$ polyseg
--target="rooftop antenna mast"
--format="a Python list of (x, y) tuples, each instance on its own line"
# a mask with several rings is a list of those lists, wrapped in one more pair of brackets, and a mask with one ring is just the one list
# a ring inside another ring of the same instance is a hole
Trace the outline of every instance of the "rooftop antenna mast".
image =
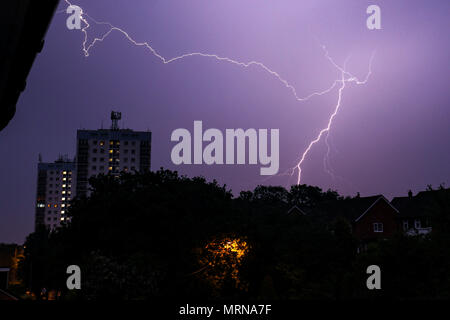
[(111, 127), (112, 130), (119, 130), (118, 121), (119, 120), (121, 119), (121, 112), (117, 112), (113, 111), (111, 113), (112, 126)]

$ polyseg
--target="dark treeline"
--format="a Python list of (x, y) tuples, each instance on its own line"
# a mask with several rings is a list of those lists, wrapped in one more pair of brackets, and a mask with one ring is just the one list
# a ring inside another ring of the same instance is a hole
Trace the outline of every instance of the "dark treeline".
[[(144, 299), (154, 297), (302, 299), (385, 298), (389, 299), (418, 298), (450, 298), (450, 293), (450, 245), (450, 199), (437, 191), (433, 221), (436, 231), (425, 237), (406, 237), (401, 234), (389, 240), (371, 243), (365, 252), (357, 254), (358, 242), (352, 235), (351, 225), (337, 204), (352, 200), (339, 196), (336, 192), (305, 185), (293, 186), (289, 191), (281, 187), (259, 186), (252, 192), (243, 192), (235, 199), (227, 188), (201, 178), (183, 178), (175, 172), (162, 169), (156, 172), (123, 174), (119, 177), (101, 176), (91, 179), (92, 193), (88, 198), (74, 200), (70, 209), (71, 223), (52, 232), (45, 229), (37, 230), (26, 239), (25, 259), (21, 263), (20, 271), (27, 287), (38, 294), (44, 286), (48, 290), (60, 290), (64, 299)], [(372, 264), (380, 265), (382, 272), (382, 290), (369, 291), (366, 286), (366, 267)], [(70, 265), (79, 265), (82, 272), (82, 290), (66, 291), (66, 268)], [(288, 210), (295, 205), (309, 214), (288, 214)]]

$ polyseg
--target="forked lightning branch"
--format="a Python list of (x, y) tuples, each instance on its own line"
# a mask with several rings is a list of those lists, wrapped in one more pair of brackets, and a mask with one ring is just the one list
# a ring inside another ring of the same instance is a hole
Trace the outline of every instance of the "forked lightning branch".
[[(360, 80), (346, 69), (345, 65), (341, 66), (332, 59), (326, 47), (322, 46), (325, 58), (339, 72), (339, 77), (330, 83), (329, 87), (311, 93), (305, 96), (300, 96), (295, 87), (278, 73), (261, 62), (257, 61), (251, 61), (245, 62), (211, 53), (193, 52), (170, 58), (164, 57), (147, 42), (140, 42), (136, 40), (126, 31), (113, 25), (109, 22), (101, 22), (88, 15), (81, 7), (74, 5), (67, 0), (65, 0), (68, 6), (64, 11), (69, 15), (66, 22), (68, 28), (72, 30), (81, 30), (84, 36), (82, 47), (83, 53), (87, 58), (96, 44), (104, 41), (112, 32), (119, 32), (131, 44), (145, 49), (164, 64), (175, 62), (197, 56), (239, 66), (245, 69), (260, 68), (272, 76), (292, 94), (296, 101), (306, 101), (318, 96), (327, 94), (338, 88), (338, 96), (332, 113), (327, 117), (328, 121), (326, 127), (317, 129), (317, 132), (304, 151), (299, 153), (299, 157), (295, 166), (285, 172), (285, 175), (297, 176), (297, 184), (301, 183), (303, 165), (314, 145), (327, 138), (332, 127), (333, 122), (341, 107), (343, 92), (348, 84), (365, 85), (371, 74), (371, 67), (374, 54), (371, 55), (368, 65), (368, 72), (364, 79)], [(259, 143), (254, 139), (249, 139), (249, 164), (257, 164), (256, 149), (259, 149), (259, 160), (260, 164), (269, 166), (260, 169), (261, 175), (273, 175), (278, 173), (278, 167), (279, 163), (277, 151), (279, 134), (277, 129), (272, 129), (272, 132), (276, 132), (276, 143), (272, 143), (273, 154), (269, 157), (267, 153), (268, 145), (262, 148), (261, 141), (269, 142), (264, 137), (265, 129), (260, 129)], [(223, 164), (223, 156), (220, 152), (220, 147), (222, 134), (215, 131), (214, 138), (219, 139), (216, 144), (214, 139), (203, 152), (194, 145), (194, 164), (201, 163), (201, 157), (208, 164)], [(190, 140), (190, 135), (181, 129), (176, 129), (172, 135), (172, 141), (182, 140), (172, 151), (172, 160), (175, 164), (180, 163), (188, 164), (192, 163), (190, 149), (182, 142)], [(100, 37), (95, 37), (92, 41), (88, 41), (88, 31), (91, 26), (90, 22), (96, 25), (101, 25), (109, 27)], [(238, 151), (237, 164), (242, 164), (243, 151), (241, 147)], [(225, 160), (225, 164), (234, 164), (235, 159), (227, 156)], [(328, 151), (325, 155), (324, 162), (329, 163), (329, 144), (326, 140)], [(183, 147), (186, 155), (174, 154), (174, 150), (179, 152)], [(379, 29), (380, 25), (375, 25), (373, 29)], [(201, 141), (204, 137), (198, 137), (196, 141)], [(252, 130), (250, 136), (255, 137)], [(212, 149), (217, 152), (211, 153)], [(238, 140), (238, 149), (240, 144)]]

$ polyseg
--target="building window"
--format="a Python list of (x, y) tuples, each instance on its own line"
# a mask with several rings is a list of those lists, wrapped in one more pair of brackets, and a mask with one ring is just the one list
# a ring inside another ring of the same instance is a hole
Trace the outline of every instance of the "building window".
[(96, 166), (92, 166), (92, 170), (96, 170)]
[(97, 149), (93, 149), (93, 153), (97, 153)]
[(104, 154), (105, 152), (105, 150), (104, 149), (100, 149), (100, 153)]
[(100, 141), (100, 146), (103, 146), (104, 145), (104, 141)]
[(131, 154), (135, 154), (135, 150), (131, 150)]
[(417, 218), (414, 222), (414, 226), (416, 229), (420, 229), (421, 227), (421, 221), (418, 219)]
[(403, 230), (406, 231), (409, 229), (408, 221), (406, 220), (404, 220), (403, 223)]
[(376, 232), (383, 232), (383, 223), (373, 223), (373, 231)]

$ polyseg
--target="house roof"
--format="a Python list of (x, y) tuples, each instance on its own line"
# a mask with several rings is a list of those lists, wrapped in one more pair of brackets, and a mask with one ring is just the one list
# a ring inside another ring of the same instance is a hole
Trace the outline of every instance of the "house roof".
[(362, 218), (378, 201), (384, 201), (388, 204), (397, 212), (399, 211), (393, 206), (390, 203), (382, 194), (366, 197), (358, 197), (336, 201), (332, 206), (328, 205), (332, 212), (334, 217), (340, 216), (345, 218), (352, 222), (356, 222)]
[(393, 206), (383, 195), (374, 196), (376, 197), (375, 201), (373, 198), (375, 197), (369, 197), (372, 202), (373, 200), (373, 202), (359, 217), (355, 219), (355, 222), (359, 221), (374, 205), (380, 201), (384, 201), (398, 213), (399, 213), (398, 209)]
[(289, 214), (293, 212), (294, 211), (296, 211), (303, 215), (306, 215), (306, 213), (297, 206), (295, 204), (294, 206), (290, 208), (287, 212)]
[(390, 203), (397, 208), (400, 212), (400, 217), (408, 218), (409, 217), (422, 217), (431, 215), (435, 208), (436, 202), (436, 198), (441, 195), (446, 196), (450, 196), (450, 189), (442, 189), (438, 190), (432, 190), (419, 192), (416, 196), (410, 197), (395, 197)]

